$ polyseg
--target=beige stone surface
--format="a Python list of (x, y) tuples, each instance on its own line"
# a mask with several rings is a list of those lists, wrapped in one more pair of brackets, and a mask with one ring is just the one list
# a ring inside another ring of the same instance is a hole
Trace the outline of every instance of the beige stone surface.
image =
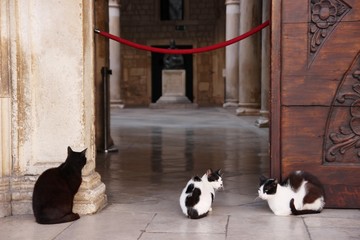
[[(2, 46), (0, 56), (7, 56), (7, 64), (1, 64), (1, 76), (5, 78), (4, 71), (9, 73), (6, 77), (7, 91), (0, 91), (0, 151), (0, 181), (5, 184), (0, 186), (0, 215), (32, 213), (32, 196), (33, 186), (38, 176), (48, 168), (55, 167), (65, 161), (67, 153), (66, 149), (70, 145), (76, 152), (87, 148), (88, 165), (82, 170), (85, 177), (95, 173), (95, 169), (94, 86), (94, 66), (93, 23), (94, 18), (93, 1), (78, 0), (61, 2), (40, 0), (18, 1), (5, 0), (0, 2), (1, 26), (0, 34)], [(87, 192), (86, 198), (81, 199), (83, 206), (89, 206), (81, 212), (91, 213), (102, 207), (106, 201), (105, 188), (99, 176), (89, 184), (83, 186), (82, 192)], [(66, 24), (60, 23), (58, 19), (66, 19)], [(11, 204), (11, 213), (7, 210)], [(11, 193), (11, 198), (6, 194)]]
[(162, 73), (162, 95), (165, 96), (185, 96), (185, 70), (163, 70)]
[(162, 95), (152, 107), (162, 106), (166, 105), (170, 107), (173, 105), (181, 108), (186, 107), (186, 104), (192, 105), (190, 100), (186, 97), (185, 92), (185, 70), (181, 69), (175, 69), (173, 70), (162, 70)]

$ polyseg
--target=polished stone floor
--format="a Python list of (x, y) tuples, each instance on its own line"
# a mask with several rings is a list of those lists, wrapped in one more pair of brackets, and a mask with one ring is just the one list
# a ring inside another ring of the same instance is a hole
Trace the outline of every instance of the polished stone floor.
[[(98, 153), (96, 168), (107, 187), (108, 205), (98, 213), (82, 217), (76, 222), (47, 226), (36, 224), (32, 215), (15, 216), (0, 219), (0, 239), (98, 239), (145, 240), (160, 239), (173, 240), (191, 239), (202, 240), (273, 239), (280, 240), (284, 239), (301, 240), (360, 239), (360, 210), (346, 210), (326, 209), (320, 214), (314, 215), (281, 217), (273, 215), (265, 202), (257, 199), (258, 176), (269, 172), (268, 139), (268, 129), (254, 127), (254, 121), (258, 118), (253, 116), (239, 117), (235, 116), (233, 111), (220, 108), (205, 108), (180, 110), (168, 109), (137, 109), (113, 109), (111, 123), (112, 137), (119, 151), (114, 153)], [(181, 213), (178, 201), (181, 191), (191, 176), (203, 174), (207, 168), (222, 169), (224, 173), (224, 190), (217, 193), (213, 206), (213, 211), (205, 218), (197, 220), (189, 220)]]

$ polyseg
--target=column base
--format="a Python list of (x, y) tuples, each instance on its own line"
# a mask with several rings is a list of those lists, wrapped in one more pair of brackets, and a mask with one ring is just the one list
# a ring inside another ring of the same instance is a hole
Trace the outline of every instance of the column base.
[(266, 117), (268, 118), (269, 116), (269, 111), (267, 110), (260, 110), (260, 112), (261, 116)]
[(255, 116), (260, 114), (260, 107), (259, 103), (245, 103), (243, 102), (238, 104), (238, 108), (236, 110), (236, 114), (237, 116), (246, 115), (250, 115)]
[(261, 116), (255, 121), (255, 126), (259, 127), (260, 128), (268, 128), (269, 126), (269, 118)]
[(238, 103), (236, 102), (227, 102), (223, 104), (223, 108), (229, 108), (238, 107)]
[(236, 115), (239, 116), (247, 115), (256, 116), (260, 114), (260, 110), (255, 108), (250, 108), (240, 107), (236, 109)]
[(0, 218), (3, 217), (10, 216), (11, 214), (11, 202), (10, 183), (9, 178), (0, 178)]
[(11, 215), (29, 214), (33, 214), (32, 205), (32, 198), (33, 188), (37, 178), (36, 176), (21, 176), (17, 177), (12, 177), (10, 181), (11, 181), (11, 207), (12, 205)]
[(97, 212), (103, 208), (107, 203), (107, 197), (105, 193), (106, 188), (105, 184), (101, 182), (101, 177), (97, 172), (93, 172), (93, 173), (87, 176), (83, 176), (82, 183), (79, 190), (75, 196), (74, 203), (73, 212), (78, 213), (81, 215), (92, 214)]
[[(73, 211), (82, 215), (90, 214), (95, 213), (101, 209), (106, 205), (107, 201), (107, 197), (105, 193), (105, 184), (101, 182), (100, 176), (97, 172), (93, 172), (87, 176), (83, 176), (83, 180), (78, 192), (75, 196), (74, 201)], [(0, 215), (3, 208), (8, 209), (6, 201), (2, 205), (2, 197), (8, 199), (8, 204), (11, 205), (10, 212), (4, 212), (10, 215), (29, 214), (33, 214), (32, 205), (32, 198), (33, 188), (37, 178), (36, 176), (25, 176), (21, 177), (16, 177), (11, 179), (11, 183), (12, 187), (11, 192), (11, 198), (7, 194), (3, 194), (2, 186), (0, 181)], [(6, 189), (6, 182), (4, 186)]]
[(118, 108), (122, 109), (126, 106), (125, 105), (122, 100), (115, 100), (110, 102), (110, 107), (113, 108)]

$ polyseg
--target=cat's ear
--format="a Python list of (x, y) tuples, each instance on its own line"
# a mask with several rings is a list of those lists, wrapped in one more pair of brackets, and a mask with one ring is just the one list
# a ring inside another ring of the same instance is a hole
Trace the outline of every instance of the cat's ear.
[(222, 176), (224, 174), (220, 171), (223, 170), (221, 168), (217, 170), (216, 173), (217, 175)]
[(206, 175), (209, 176), (212, 174), (212, 169), (211, 168), (207, 170)]
[(68, 153), (69, 154), (73, 153), (73, 151), (69, 145), (67, 149)]
[(86, 155), (87, 148), (86, 148), (80, 153), (84, 156)]

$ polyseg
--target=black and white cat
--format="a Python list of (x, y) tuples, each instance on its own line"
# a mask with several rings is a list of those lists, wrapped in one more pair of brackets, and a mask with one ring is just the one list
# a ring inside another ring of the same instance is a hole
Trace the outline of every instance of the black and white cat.
[(189, 180), (186, 186), (183, 190), (179, 199), (181, 208), (183, 213), (188, 217), (192, 219), (196, 219), (204, 217), (212, 210), (211, 206), (213, 201), (215, 197), (215, 191), (223, 188), (223, 183), (221, 174), (220, 169), (214, 172), (209, 168), (206, 173), (201, 177), (196, 176)]
[(257, 190), (260, 198), (267, 201), (270, 208), (276, 216), (277, 215), (286, 216), (291, 214), (296, 215), (317, 213), (321, 212), (325, 204), (325, 198), (323, 185), (321, 183), (317, 178), (309, 173), (302, 171), (293, 172), (280, 184), (277, 179), (272, 179), (261, 176), (260, 179), (260, 188)]
[(32, 201), (33, 211), (36, 221), (41, 224), (54, 224), (67, 222), (76, 220), (80, 218), (78, 214), (72, 212), (74, 197), (78, 190), (82, 181), (81, 171), (86, 163), (86, 149), (81, 152), (75, 152), (68, 146), (68, 155), (66, 161), (56, 168), (52, 168), (48, 169), (41, 174), (35, 184), (34, 188)]

